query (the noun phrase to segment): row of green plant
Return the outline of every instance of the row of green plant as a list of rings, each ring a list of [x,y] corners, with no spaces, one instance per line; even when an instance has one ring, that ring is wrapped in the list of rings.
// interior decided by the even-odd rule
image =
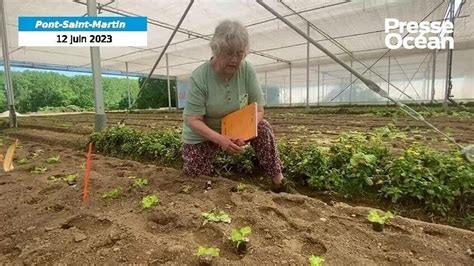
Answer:
[[[463,160],[457,151],[450,152],[433,150],[419,143],[414,143],[404,150],[394,151],[387,140],[401,135],[394,127],[383,127],[367,133],[354,132],[341,134],[330,146],[324,147],[294,139],[281,140],[278,144],[279,153],[285,167],[285,175],[296,180],[303,180],[304,184],[316,190],[354,198],[372,196],[402,204],[414,204],[424,207],[428,212],[443,215],[451,213],[467,215],[474,204],[474,167]],[[112,155],[154,160],[167,164],[173,164],[181,161],[181,140],[179,131],[169,131],[154,133],[146,133],[126,127],[114,127],[91,135],[91,141],[98,151]],[[215,160],[215,170],[222,175],[238,174],[249,175],[256,171],[257,160],[253,150],[249,148],[239,155],[232,155],[221,152]]]
[[[356,133],[342,134],[337,141],[329,147],[321,147],[313,145],[284,142],[280,143],[280,153],[288,174],[294,177],[306,177],[307,183],[316,190],[334,192],[347,197],[362,197],[373,195],[390,200],[394,203],[415,204],[425,207],[427,211],[438,214],[445,215],[454,210],[461,214],[467,214],[473,203],[474,189],[474,166],[464,161],[457,151],[445,152],[433,150],[416,142],[404,150],[399,155],[395,155],[388,143],[384,141],[384,130],[379,130],[371,133]]]
[[[408,115],[398,107],[390,106],[369,106],[365,107],[355,106],[339,106],[337,107],[321,107],[313,108],[304,111],[305,113],[316,114],[369,114],[377,116],[390,117],[404,117]],[[474,117],[474,109],[471,107],[465,107],[465,109],[460,109],[452,106],[446,114],[443,108],[438,106],[430,107],[423,106],[417,105],[419,106],[413,106],[413,109],[417,111],[425,117],[430,117],[445,116],[447,115],[457,117],[468,117],[466,118]]]

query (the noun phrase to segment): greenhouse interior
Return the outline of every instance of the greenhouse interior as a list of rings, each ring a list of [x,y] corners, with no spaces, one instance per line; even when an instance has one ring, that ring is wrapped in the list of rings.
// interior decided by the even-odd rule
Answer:
[[[69,0],[0,0],[1,59],[0,128],[0,217],[0,264],[53,264],[62,263],[97,264],[133,263],[163,265],[359,265],[412,264],[471,265],[474,259],[474,3],[469,0]],[[141,24],[135,28],[107,28],[83,30],[39,22],[68,20],[86,21],[132,21]],[[80,34],[100,38],[99,44],[79,42]],[[240,94],[242,81],[247,94]],[[231,114],[241,115],[231,121]]]

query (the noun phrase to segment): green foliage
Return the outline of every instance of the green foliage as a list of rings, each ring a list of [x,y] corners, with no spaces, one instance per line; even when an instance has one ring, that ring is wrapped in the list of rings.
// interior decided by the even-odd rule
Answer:
[[[103,199],[116,199],[122,194],[123,190],[123,188],[122,187],[118,187],[111,190],[112,191],[105,192],[102,196]]]
[[[284,166],[285,176],[292,178],[303,178],[311,188],[320,191],[335,193],[347,197],[367,196],[387,198],[394,202],[424,205],[429,213],[446,214],[454,210],[464,215],[473,204],[474,167],[464,161],[457,152],[433,151],[421,146],[414,146],[402,151],[402,156],[395,156],[385,139],[403,139],[407,136],[395,129],[392,124],[367,133],[353,132],[341,134],[328,148],[306,143],[302,144],[298,139],[284,140],[278,143],[279,154]],[[115,127],[91,135],[91,140],[99,151],[112,155],[129,156],[160,161],[164,163],[180,163],[182,144],[179,131],[171,131],[151,133],[145,133],[125,127]],[[215,168],[220,175],[254,173],[256,159],[253,149],[249,148],[244,153],[236,155],[221,153],[216,157]]]
[[[324,107],[312,108],[307,111],[305,109],[304,113],[317,114],[366,114],[385,117],[404,117],[409,116],[399,108],[394,106],[369,105],[365,106],[357,105],[359,106],[344,106],[330,107],[326,106]],[[446,116],[465,117],[469,118],[474,116],[474,112],[472,106],[469,110],[469,104],[467,105],[468,111],[462,111],[454,110],[450,113],[445,113],[445,112],[441,105],[432,105],[427,108],[418,104],[414,104],[410,106],[425,117],[442,116]],[[368,93],[372,93],[370,90]]]
[[[19,159],[17,163],[20,165],[23,165],[29,162],[28,161],[26,158],[24,158],[20,160]]]
[[[381,191],[384,196],[392,200],[392,202],[418,202],[423,205],[430,211],[445,215],[456,206],[463,210],[467,205],[472,204],[474,185],[474,169],[473,165],[465,162],[461,157],[458,152],[450,153],[435,151],[419,145],[415,145],[410,147],[399,157],[395,159],[389,164],[388,177],[384,182]]]
[[[204,246],[199,246],[195,254],[196,256],[201,257],[206,256],[215,257],[219,257],[220,255],[220,250],[219,248],[211,247],[208,248]]]
[[[13,72],[12,77],[16,106],[17,111],[21,113],[41,111],[55,111],[62,112],[66,111],[91,110],[94,106],[92,75],[78,75],[70,77],[59,73],[42,71],[25,71],[23,72]],[[138,90],[138,81],[134,79],[128,81],[123,78],[102,77],[103,85],[105,105],[107,110],[124,109],[128,104],[128,89],[130,85],[132,99],[137,96]],[[4,112],[7,108],[6,96],[3,89],[0,95],[0,112]],[[0,87],[4,89],[4,79],[0,77]],[[0,71],[0,76],[4,73]]]
[[[311,255],[310,259],[309,257],[310,266],[322,266],[325,260],[324,259],[324,258],[317,256]]]
[[[136,178],[135,180],[134,178],[133,186],[140,188],[141,188],[148,185],[149,183],[148,179],[146,178]]]
[[[230,238],[229,238],[236,247],[239,247],[241,243],[248,240],[247,236],[251,233],[251,227],[247,226],[239,229],[232,229]]]
[[[181,134],[177,131],[168,131],[152,133],[143,133],[134,129],[126,127],[111,127],[100,132],[96,132],[91,135],[90,140],[99,151],[113,155],[117,155],[137,157],[160,161],[164,163],[170,163],[174,162],[180,158],[181,146]]]
[[[39,174],[45,173],[48,169],[48,167],[44,166],[34,166],[33,170],[29,171],[32,173]]]
[[[247,187],[248,186],[242,183],[239,183],[236,188],[238,192],[243,192]]]
[[[56,181],[55,182],[60,180],[65,182],[69,185],[71,186],[76,184],[77,182],[77,174],[69,174],[71,175],[61,176],[50,176],[49,175],[48,180]]]
[[[150,79],[143,88],[142,94],[137,99],[136,104],[136,108],[141,109],[168,107],[168,93],[167,80],[155,79]],[[176,81],[171,79],[170,83],[171,97],[171,102],[172,106],[176,106]],[[139,78],[138,82],[140,87],[141,87],[146,78]]]
[[[254,169],[254,162],[256,159],[255,153],[253,149],[249,147],[246,147],[243,153],[237,154],[233,154],[227,153],[223,151],[219,153],[214,162],[215,168],[220,175],[228,176],[234,174],[251,174]]]
[[[162,161],[166,163],[171,163],[180,158],[181,144],[181,135],[179,131],[171,130],[166,131],[147,134],[142,135],[138,141],[137,150],[137,154],[150,159]]]
[[[4,80],[2,76],[1,75],[4,72],[0,72],[0,81],[0,85],[2,89],[1,91],[0,94],[0,112],[4,112],[4,111],[8,110],[8,105],[6,93],[6,90],[3,89],[4,88],[4,84],[2,81]],[[3,127],[2,123],[0,123],[0,128]],[[1,122],[3,122],[4,121],[0,121]],[[5,126],[6,128],[6,125]]]
[[[148,209],[160,203],[160,200],[158,196],[154,195],[146,195],[142,200],[142,209]]]
[[[43,107],[39,107],[38,111],[41,112],[47,113],[48,112],[58,113],[59,112],[80,112],[89,110],[93,110],[90,108],[81,108],[75,105],[69,105],[67,106],[53,107],[47,106]]]
[[[62,179],[69,185],[73,185],[77,183],[77,174],[71,174],[66,176]]]
[[[60,155],[55,155],[57,156],[53,156],[47,159],[46,162],[49,164],[57,163],[60,162]]]
[[[383,173],[383,167],[389,152],[387,145],[383,143],[380,137],[375,134],[367,134],[355,132],[344,133],[328,148],[323,148],[316,145],[308,144],[302,145],[298,143],[282,142],[279,146],[280,156],[284,164],[287,168],[287,174],[294,177],[301,176],[306,177],[309,185],[315,189],[340,193],[344,195],[355,195],[367,193],[375,190],[375,182]]]
[[[202,213],[202,216],[204,220],[204,224],[206,224],[208,222],[220,222],[229,223],[231,222],[231,218],[229,214],[228,214],[223,211],[214,209],[209,212]]]
[[[385,212],[382,217],[376,210],[371,210],[368,215],[367,218],[370,222],[382,224],[384,224],[394,218],[394,215],[389,211]]]

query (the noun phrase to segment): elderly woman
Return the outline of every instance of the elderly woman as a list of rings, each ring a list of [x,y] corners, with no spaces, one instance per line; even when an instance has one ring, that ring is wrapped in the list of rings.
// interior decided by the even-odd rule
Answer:
[[[272,190],[276,192],[294,192],[292,186],[284,178],[282,174],[282,167],[273,133],[270,125],[264,118],[264,101],[261,88],[252,65],[244,60],[249,50],[248,32],[240,22],[227,20],[220,23],[216,28],[210,44],[213,54],[212,58],[193,71],[191,78],[191,86],[188,93],[187,102],[184,110],[183,143],[184,174],[190,176],[211,175],[213,170],[212,163],[220,149],[232,153],[241,153],[245,144],[241,139],[232,139],[221,134],[221,119],[226,115],[256,101],[258,108],[258,136],[249,142],[254,149],[260,166],[272,180]]]

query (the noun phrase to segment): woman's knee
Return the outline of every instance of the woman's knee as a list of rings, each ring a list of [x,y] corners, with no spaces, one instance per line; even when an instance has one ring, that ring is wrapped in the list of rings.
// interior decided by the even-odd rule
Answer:
[[[208,143],[200,143],[198,144],[185,144],[183,148],[182,154],[183,162],[183,171],[184,175],[191,176],[196,176],[203,175],[210,176],[213,170],[212,164],[215,156],[218,150],[216,146]]]
[[[258,123],[258,131],[261,132],[267,132],[271,133],[273,132],[272,129],[271,125],[268,121],[264,120],[263,120]]]

